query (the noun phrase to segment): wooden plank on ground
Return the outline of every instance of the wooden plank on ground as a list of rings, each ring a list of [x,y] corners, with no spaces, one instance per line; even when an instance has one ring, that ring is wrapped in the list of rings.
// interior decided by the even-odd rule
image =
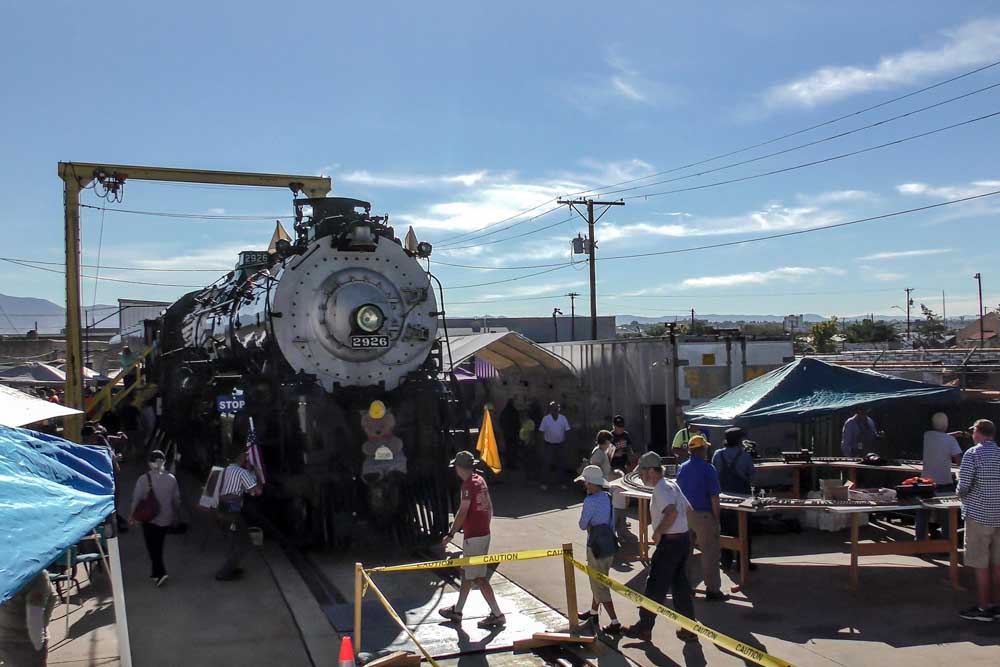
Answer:
[[[404,651],[397,651],[367,663],[365,667],[419,667],[421,661],[421,657]]]
[[[592,644],[595,640],[594,636],[580,635],[566,633],[546,632],[534,633],[532,638],[538,640],[549,641],[555,643]]]

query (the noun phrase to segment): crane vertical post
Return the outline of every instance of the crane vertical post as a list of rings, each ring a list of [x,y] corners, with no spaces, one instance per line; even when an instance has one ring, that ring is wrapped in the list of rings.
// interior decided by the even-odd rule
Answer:
[[[80,235],[79,196],[81,184],[76,178],[66,177],[64,188],[65,226],[65,277],[66,299],[66,360],[64,369],[66,377],[64,403],[67,407],[84,410],[81,330],[80,293]],[[83,417],[80,413],[64,417],[64,429],[63,438],[79,443]]]

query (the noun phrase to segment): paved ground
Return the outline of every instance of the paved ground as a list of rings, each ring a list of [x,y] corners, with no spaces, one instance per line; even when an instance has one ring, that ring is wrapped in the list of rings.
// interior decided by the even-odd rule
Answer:
[[[80,588],[79,593],[74,586],[68,604],[57,603],[49,626],[50,642],[48,662],[49,666],[72,667],[96,666],[103,667],[116,667],[120,664],[114,612],[110,586],[107,577],[96,570],[92,581],[88,576],[85,569],[81,566],[78,573]]]
[[[259,550],[253,550],[244,564],[246,575],[240,582],[217,583],[212,576],[223,560],[220,540],[211,514],[193,512],[191,518],[191,527],[187,534],[167,536],[165,559],[170,579],[162,588],[156,588],[150,580],[149,562],[139,528],[131,530],[120,538],[129,631],[134,666],[141,667],[188,665],[279,665],[293,667],[313,665],[290,607],[277,584],[270,566]],[[190,507],[200,492],[200,482],[181,474],[182,489]],[[124,473],[123,503],[130,498],[135,469]],[[281,555],[272,549],[267,554],[282,563]]]
[[[846,532],[834,534],[812,531],[796,534],[755,536],[754,550],[759,569],[753,573],[752,586],[726,603],[709,603],[698,595],[695,612],[705,625],[803,667],[839,665],[944,665],[1000,665],[1000,624],[975,624],[958,618],[957,610],[969,604],[969,593],[954,593],[946,582],[946,565],[909,557],[874,557],[862,559],[861,592],[853,595],[848,589]],[[584,553],[585,536],[577,527],[581,494],[575,490],[542,492],[522,485],[494,485],[493,552],[574,543],[576,552]],[[618,642],[625,655],[642,665],[740,665],[744,661],[718,650],[707,641],[684,647],[666,621],[659,621],[651,645],[627,639]],[[565,614],[566,598],[561,565],[553,561],[534,561],[500,566],[501,572]],[[646,573],[637,563],[613,568],[614,578],[642,591]],[[617,598],[619,614],[626,624],[637,619],[637,609]],[[577,587],[581,606],[589,605],[589,585],[578,572]],[[971,573],[962,572],[964,583],[971,585]],[[724,586],[728,589],[732,583],[724,577]]]

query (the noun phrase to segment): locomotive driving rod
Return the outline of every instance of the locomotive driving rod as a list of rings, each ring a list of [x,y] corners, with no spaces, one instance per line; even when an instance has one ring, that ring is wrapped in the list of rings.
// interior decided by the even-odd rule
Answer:
[[[66,320],[65,406],[84,410],[83,393],[83,371],[80,300],[80,261],[79,194],[96,180],[118,189],[127,180],[136,180],[288,188],[295,193],[302,192],[311,198],[325,197],[332,188],[330,177],[220,171],[73,162],[58,162],[58,175],[64,181]],[[64,417],[64,438],[79,442],[83,416],[78,414]]]

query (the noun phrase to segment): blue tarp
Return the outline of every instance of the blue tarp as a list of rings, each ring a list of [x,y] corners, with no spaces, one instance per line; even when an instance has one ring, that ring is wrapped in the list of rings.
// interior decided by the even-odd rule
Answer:
[[[736,387],[710,401],[684,412],[689,422],[707,426],[749,426],[785,421],[791,422],[850,409],[860,405],[874,406],[898,400],[923,400],[944,403],[959,401],[960,389],[898,378],[867,370],[856,370],[806,357],[797,360]]]
[[[110,450],[74,444],[60,438],[25,429],[0,426],[0,578],[0,602],[6,601],[68,548],[88,534],[114,510],[112,464]]]

